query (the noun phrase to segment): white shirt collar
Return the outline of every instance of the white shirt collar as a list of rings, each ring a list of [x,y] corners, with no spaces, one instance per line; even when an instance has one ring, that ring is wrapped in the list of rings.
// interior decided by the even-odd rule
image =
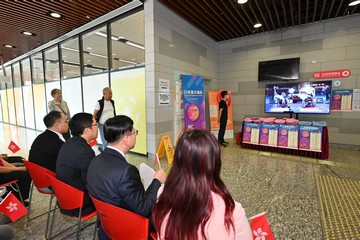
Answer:
[[[51,129],[48,129],[48,130],[53,132],[58,135],[59,138],[64,142],[65,142],[65,140],[62,134],[59,133]]]
[[[118,152],[125,158],[127,162],[129,162],[128,159],[127,154],[126,156],[123,152],[116,148],[111,146],[107,145],[107,149],[108,148],[112,149]]]

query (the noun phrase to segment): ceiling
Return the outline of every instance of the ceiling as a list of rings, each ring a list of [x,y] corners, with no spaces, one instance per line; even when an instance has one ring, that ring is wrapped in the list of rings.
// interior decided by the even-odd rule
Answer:
[[[287,28],[360,13],[360,5],[348,7],[349,0],[250,0],[246,3],[241,5],[234,0],[157,0],[186,20],[213,39],[218,42],[266,32],[270,32]],[[43,1],[12,1],[7,0],[1,1],[0,8],[0,64],[5,63],[89,22],[132,1],[133,0],[122,0],[102,1],[98,0],[58,1],[53,0]],[[64,19],[55,19],[48,16],[49,10],[58,12],[64,15]],[[24,36],[21,31],[32,31],[37,36]],[[262,23],[262,27],[256,29],[252,26],[258,22]],[[17,48],[4,48],[4,44],[12,44]],[[132,26],[128,27],[123,24],[123,29],[131,29]]]

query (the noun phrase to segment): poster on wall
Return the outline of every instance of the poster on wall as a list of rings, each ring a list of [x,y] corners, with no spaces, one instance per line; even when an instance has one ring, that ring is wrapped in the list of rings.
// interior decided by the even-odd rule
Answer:
[[[244,123],[244,127],[242,139],[242,142],[245,143],[258,145],[259,143],[259,139],[260,125],[259,123],[245,122]]]
[[[259,139],[260,137],[259,143],[260,145],[271,146],[277,146],[278,130],[278,124],[274,124],[262,123],[260,125],[260,134]]]
[[[298,149],[298,141],[299,125],[279,124],[278,131],[278,141],[277,146],[281,148],[287,148],[294,149]]]
[[[215,135],[217,137],[220,126],[218,122],[217,122],[219,111],[219,103],[221,99],[221,92],[222,90],[215,92],[208,92],[209,105],[210,123],[210,129],[211,133]],[[232,96],[231,92],[227,92],[229,97],[226,101],[228,106],[228,117],[225,134],[224,137],[226,139],[233,138],[234,136],[233,116],[232,111]]]
[[[139,68],[123,71],[111,72],[111,85],[113,93],[113,98],[115,105],[117,115],[126,115],[131,118],[134,122],[134,128],[138,129],[138,134],[136,138],[136,146],[130,151],[138,153],[146,154],[146,110],[145,101],[146,103],[145,94],[145,68]]]
[[[352,102],[353,90],[351,89],[347,90],[334,90],[332,91],[332,95],[331,110],[352,110]]]
[[[352,110],[355,111],[360,111],[360,89],[353,89],[353,95]]]
[[[323,150],[321,148],[322,144],[322,131],[323,127],[319,126],[300,126],[299,129],[299,150],[313,151],[320,152]]]
[[[206,129],[205,106],[204,83],[204,77],[202,76],[182,75],[182,86],[184,101],[184,110],[185,130],[194,129]]]

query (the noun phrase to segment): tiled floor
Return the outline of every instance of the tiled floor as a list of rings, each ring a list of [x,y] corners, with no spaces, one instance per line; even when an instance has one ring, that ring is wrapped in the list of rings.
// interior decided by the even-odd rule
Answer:
[[[240,202],[244,206],[248,217],[267,210],[267,215],[276,239],[305,239],[360,239],[360,152],[358,147],[331,146],[329,159],[321,160],[277,153],[261,152],[253,150],[243,149],[231,142],[229,147],[223,148],[222,155],[222,177],[235,200]],[[28,149],[37,133],[33,131],[8,125],[0,124],[0,139],[4,144],[0,145],[0,152],[5,152],[10,139],[14,140],[21,148],[20,154],[26,158]],[[44,233],[46,222],[46,215],[37,219],[27,222],[23,219],[11,224],[16,230],[16,239],[44,239]],[[35,200],[37,207],[33,209],[32,213],[36,214],[47,209],[48,198],[35,192]],[[138,167],[143,161],[152,167],[154,162],[136,154],[129,154],[129,161]],[[56,220],[56,231],[62,229],[74,222],[62,217],[58,214]],[[81,232],[81,239],[92,239],[93,225]],[[161,159],[161,165],[169,170],[166,159]],[[0,216],[0,224],[7,220],[4,216]],[[65,239],[76,239],[74,235]],[[58,239],[65,236],[61,235]]]

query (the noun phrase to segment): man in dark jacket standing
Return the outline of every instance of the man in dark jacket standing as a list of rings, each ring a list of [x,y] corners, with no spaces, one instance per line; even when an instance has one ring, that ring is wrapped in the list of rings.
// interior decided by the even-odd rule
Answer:
[[[111,88],[107,87],[106,86],[103,90],[103,95],[102,99],[98,100],[95,107],[94,114],[93,114],[96,120],[99,124],[99,130],[102,143],[102,149],[100,146],[98,150],[102,151],[106,148],[107,144],[107,142],[105,138],[104,137],[104,132],[103,127],[106,120],[115,116],[116,116],[114,101],[112,99],[112,92]]]

